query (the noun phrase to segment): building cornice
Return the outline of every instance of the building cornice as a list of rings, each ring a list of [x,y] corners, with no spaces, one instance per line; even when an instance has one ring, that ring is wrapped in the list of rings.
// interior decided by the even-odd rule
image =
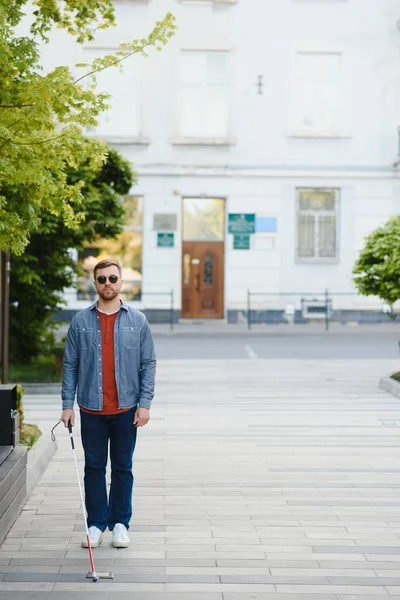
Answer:
[[[363,166],[323,165],[318,166],[300,165],[267,165],[255,166],[235,165],[223,167],[213,166],[206,167],[192,166],[170,166],[166,165],[142,166],[135,163],[135,169],[142,178],[147,176],[156,177],[190,177],[194,176],[198,177],[251,178],[263,177],[274,178],[309,178],[350,179],[396,179],[400,180],[400,170],[391,167],[367,165]]]

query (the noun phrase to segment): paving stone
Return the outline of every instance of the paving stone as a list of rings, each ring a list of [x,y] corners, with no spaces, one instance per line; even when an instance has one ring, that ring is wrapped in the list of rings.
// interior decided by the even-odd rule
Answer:
[[[387,592],[384,587],[349,585],[337,586],[339,585],[277,585],[276,590],[278,594],[321,594],[328,593],[345,595],[345,594],[357,596],[364,595],[387,596]],[[280,596],[277,596],[277,600],[280,600]]]
[[[92,598],[98,600],[109,600],[110,592],[99,592],[98,588],[91,590],[89,589],[84,592],[62,592],[58,591],[56,596],[53,591],[46,591],[42,590],[36,591],[26,591],[28,590],[20,591],[0,591],[0,596],[1,600],[77,600],[85,600],[88,598]]]
[[[275,593],[275,586],[266,584],[216,584],[182,583],[180,584],[174,583],[165,584],[165,591],[178,593],[185,592],[200,592],[206,594],[210,592],[217,592],[221,593],[230,592],[246,592],[269,593]],[[279,600],[279,598],[275,599]]]
[[[112,592],[109,596],[110,600],[114,598],[114,594],[118,592],[129,592],[131,595],[131,599],[134,592],[136,600],[136,592],[160,592],[158,593],[164,592],[164,584],[144,583],[121,583],[109,582],[105,580],[100,580],[94,584],[91,580],[86,580],[82,583],[69,583],[61,582],[53,584],[54,586],[54,590],[55,598],[57,598],[56,594],[60,592],[84,592],[94,586],[102,592]]]
[[[314,594],[281,594],[277,595],[276,593],[272,594],[266,593],[261,594],[258,593],[228,592],[223,593],[223,600],[337,600],[338,596],[331,594],[319,594],[318,597]],[[353,595],[352,600],[357,600],[362,597],[353,598],[355,597]],[[367,598],[371,600],[371,596]]]
[[[54,583],[40,582],[0,582],[0,594],[4,591],[15,592],[22,592],[29,591],[27,592],[35,591],[40,593],[44,591],[52,591],[54,588]]]
[[[17,600],[56,598],[82,600],[95,594],[99,600],[214,600],[357,600],[400,596],[400,450],[397,433],[381,423],[400,420],[400,403],[376,387],[381,373],[399,368],[396,361],[260,361],[256,362],[204,361],[160,363],[156,398],[149,427],[143,429],[135,456],[134,514],[130,535],[133,542],[128,550],[117,550],[111,547],[111,534],[107,531],[103,544],[94,551],[97,570],[114,570],[114,582],[84,580],[89,567],[87,551],[79,547],[84,530],[68,436],[59,435],[59,449],[0,551],[0,600],[11,592]],[[40,399],[48,411],[59,405],[58,395]],[[34,398],[26,397],[26,415],[37,415]],[[83,476],[83,452],[77,443],[79,467]],[[213,420],[204,420],[204,413],[212,410]]]
[[[170,592],[172,593],[164,592],[160,593],[156,592],[147,592],[143,593],[139,592],[135,592],[134,600],[223,600],[223,593],[214,592],[202,594],[194,593],[180,593]],[[112,596],[110,596],[110,600],[133,600],[131,592],[112,592]],[[275,594],[274,600],[278,600]]]

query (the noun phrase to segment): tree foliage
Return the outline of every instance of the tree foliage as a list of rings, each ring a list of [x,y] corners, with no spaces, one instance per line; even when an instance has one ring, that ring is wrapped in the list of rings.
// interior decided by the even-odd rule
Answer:
[[[387,303],[391,308],[390,317],[395,318],[393,307],[394,303],[400,299],[400,215],[388,220],[385,225],[378,228],[367,237],[365,245],[356,262],[353,270],[354,282],[359,292],[364,295],[376,295]]]
[[[105,159],[106,148],[97,141],[84,139],[84,128],[96,126],[98,115],[107,108],[108,94],[96,94],[93,83],[96,73],[104,69],[119,66],[133,54],[139,53],[146,56],[149,49],[161,50],[173,35],[176,28],[174,18],[170,13],[157,23],[147,38],[121,44],[117,53],[98,59],[91,65],[82,65],[82,77],[74,78],[68,67],[60,66],[45,75],[41,69],[39,44],[47,42],[50,31],[57,27],[68,31],[80,43],[94,39],[95,31],[115,25],[114,9],[110,0],[0,0],[0,250],[10,249],[15,254],[21,254],[28,243],[32,232],[39,231],[42,221],[51,220],[51,215],[61,217],[67,229],[78,230],[85,217],[82,191],[84,184],[81,180],[68,178],[68,172],[83,164],[89,169],[98,170]],[[31,5],[33,10],[29,35],[18,36],[16,32]],[[92,85],[86,86],[85,77],[92,79]]]
[[[82,182],[80,209],[83,216],[79,228],[72,229],[65,225],[61,216],[48,213],[44,214],[36,232],[32,234],[28,245],[22,255],[12,257],[11,267],[10,312],[10,358],[17,362],[30,360],[46,350],[46,333],[55,325],[50,316],[63,305],[63,290],[73,286],[79,269],[70,252],[71,248],[82,249],[85,243],[94,242],[98,237],[113,238],[121,232],[124,220],[124,211],[121,197],[128,193],[135,179],[129,164],[116,150],[109,149],[106,161],[98,171],[94,172],[88,161],[76,169],[70,169],[67,175],[68,184],[72,185],[77,181]],[[13,200],[18,203],[18,196]]]

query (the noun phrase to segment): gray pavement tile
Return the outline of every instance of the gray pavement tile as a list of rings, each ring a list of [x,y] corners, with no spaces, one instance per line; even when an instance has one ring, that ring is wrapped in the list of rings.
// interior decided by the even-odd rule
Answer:
[[[364,595],[387,596],[387,592],[383,586],[382,587],[354,585],[344,585],[340,586],[336,585],[292,585],[277,585],[276,588],[277,594],[321,594],[329,593],[334,594],[345,594],[357,596]],[[279,600],[281,596],[277,595],[277,600]]]
[[[6,566],[0,566],[0,578],[3,579],[5,574],[10,573],[35,573],[39,570],[37,565],[8,565]],[[59,566],[46,566],[40,565],[40,571],[43,573],[58,573],[60,568]]]
[[[150,583],[118,583],[112,582],[110,583],[105,580],[100,580],[95,584],[90,580],[86,580],[82,583],[72,583],[60,582],[53,584],[55,597],[60,592],[84,592],[94,586],[101,589],[102,592],[113,592],[109,597],[110,599],[114,598],[114,594],[118,592],[129,592],[132,599],[132,594],[135,594],[134,598],[136,599],[136,593],[139,592],[147,592],[145,593],[156,592],[160,593],[164,592],[164,584]]]
[[[170,593],[166,592],[159,593],[155,592],[135,592],[134,600],[223,600],[223,596],[222,593],[214,592],[201,594],[195,593],[178,593],[174,592]],[[130,592],[113,592],[109,600],[133,600],[132,595]],[[276,596],[274,600],[278,600]]]
[[[100,566],[96,560],[96,567],[98,571],[112,571],[116,575],[122,574],[127,575],[131,575],[144,576],[148,574],[157,575],[162,575],[166,573],[166,567],[143,567],[131,566],[133,565],[127,566],[106,565]],[[71,573],[72,571],[75,573],[87,573],[89,569],[88,564],[81,564],[79,565],[58,567],[57,573]],[[119,580],[118,576],[116,580]]]
[[[266,584],[215,584],[183,583],[179,584],[175,583],[167,583],[165,586],[165,591],[179,593],[186,592],[200,592],[206,594],[212,592],[217,592],[221,593],[230,592],[246,592],[269,593],[275,593],[275,586]]]
[[[174,575],[146,573],[140,574],[129,573],[123,574],[115,572],[114,583],[171,583],[218,584],[220,580],[218,575]],[[7,582],[24,582],[28,581],[33,582],[81,582],[85,575],[89,569],[88,568],[83,572],[64,572],[60,573],[36,572],[19,572],[5,573],[3,580]]]
[[[314,552],[321,554],[326,553],[331,554],[335,553],[348,554],[352,553],[394,555],[400,555],[400,547],[384,546],[386,547],[378,546],[357,546],[353,547],[331,546],[313,546],[312,548]]]
[[[40,557],[45,559],[52,558],[57,558],[62,559],[66,555],[65,551],[44,551],[40,550],[32,551],[33,550],[27,551],[23,551],[21,550],[17,552],[9,552],[7,550],[4,554],[8,556],[8,560],[12,559],[21,558],[36,558]],[[3,555],[3,550],[0,550],[0,554]]]
[[[78,582],[82,581],[83,574],[79,573],[62,573],[64,574],[57,573],[53,573],[41,572],[38,570],[35,572],[19,572],[9,573],[5,574],[4,579],[5,582],[55,582],[61,581],[64,582]]]
[[[84,559],[42,558],[15,558],[11,559],[10,566],[30,566],[34,567],[47,566],[71,566],[79,566],[83,564],[87,564],[88,559],[87,557]],[[107,567],[113,562],[107,559],[102,559],[96,558],[96,567]]]
[[[300,576],[302,575],[289,576],[254,575],[221,575],[221,584],[280,584],[295,584],[324,585],[330,583],[327,577],[321,576]]]
[[[129,600],[196,600],[265,600],[271,597],[283,600],[338,600],[335,596],[362,599],[397,595],[400,567],[400,521],[398,491],[400,485],[399,452],[396,431],[381,427],[382,423],[400,420],[400,403],[376,388],[380,374],[392,368],[387,361],[268,361],[252,366],[246,362],[212,361],[187,363],[183,369],[181,361],[161,363],[152,426],[144,430],[135,456],[136,481],[131,548],[118,552],[107,543],[95,551],[96,568],[116,571],[116,582],[96,585],[80,579],[88,567],[87,553],[78,548],[83,527],[67,439],[62,438],[58,451],[0,553],[8,577],[23,574],[74,576],[75,581],[1,581],[15,591],[20,587],[34,593],[34,585],[53,585],[56,594],[92,595],[93,587],[110,600]],[[214,420],[204,423],[204,409],[212,406]],[[82,450],[78,446],[79,468],[83,466]],[[58,396],[49,396],[48,402],[59,402]],[[44,573],[50,569],[59,569],[59,573]],[[326,379],[335,380],[327,389]]]
[[[8,558],[1,558],[0,561],[0,565],[2,566],[10,564],[10,560],[12,559]]]
[[[331,594],[318,594],[317,598],[315,594],[291,594],[261,593],[253,592],[255,593],[231,592],[224,592],[223,596],[223,600],[337,600],[338,596]],[[358,600],[360,597],[356,599],[352,596],[352,600]],[[370,596],[368,600],[371,600]]]
[[[40,593],[44,591],[52,591],[54,588],[54,583],[44,582],[0,582],[0,593],[5,591],[18,592],[28,592],[35,591]]]
[[[24,590],[26,591],[0,591],[0,596],[1,600],[77,600],[85,600],[88,598],[95,598],[99,600],[109,600],[110,592],[99,592],[97,587],[96,589],[90,590],[83,592],[57,592],[57,596],[53,591],[46,591],[42,590],[32,591]]]
[[[366,578],[370,577],[374,578],[379,577],[374,570],[360,569],[353,569],[315,568],[311,569],[303,568],[271,568],[270,571],[272,576],[278,576],[283,577],[287,576],[291,577],[296,576],[301,576],[305,577],[309,576],[318,577],[355,577]],[[392,575],[385,572],[384,577]]]
[[[275,561],[266,559],[257,560],[219,559],[216,561],[218,567],[228,567],[237,568],[242,567],[265,568],[277,567],[310,568],[318,568],[318,562],[314,560],[300,560],[296,561],[294,560],[290,561],[284,559]]]
[[[336,600],[382,600],[382,595],[367,595],[361,594],[363,595],[356,594],[358,595],[350,594],[351,595],[346,594],[342,595],[343,594],[338,594],[335,596]],[[280,596],[275,599],[276,600],[281,600]],[[395,596],[390,596],[391,599],[395,598]],[[389,596],[386,596],[387,600],[389,600]],[[400,598],[400,594],[399,596],[396,598]],[[294,596],[293,599],[294,600]]]
[[[114,565],[125,566],[130,566],[133,564],[138,567],[156,566],[169,566],[196,567],[212,567],[216,565],[216,560],[210,559],[200,559],[196,558],[188,559],[143,559],[139,558],[134,560],[127,558],[123,558],[122,552],[120,559],[118,555],[114,560]]]

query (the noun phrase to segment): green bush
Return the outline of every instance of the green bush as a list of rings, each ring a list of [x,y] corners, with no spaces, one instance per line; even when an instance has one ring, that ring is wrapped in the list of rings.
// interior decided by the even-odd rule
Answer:
[[[361,252],[353,270],[354,283],[360,294],[377,296],[386,302],[390,308],[389,316],[394,320],[396,316],[393,306],[400,298],[400,215],[390,219],[382,226],[373,231],[366,239],[365,246]]]
[[[41,356],[30,363],[20,363],[12,362],[9,367],[9,382],[40,383],[49,383],[60,382],[62,377],[61,372],[57,370],[57,361],[56,354],[54,353],[51,355]]]
[[[32,448],[35,443],[41,435],[41,431],[37,425],[27,424],[24,423],[24,411],[23,398],[24,390],[22,385],[18,384],[17,387],[17,410],[19,414],[20,420],[20,438],[19,443],[28,447],[28,449]]]
[[[19,414],[20,419],[20,423],[21,431],[23,426],[24,418],[24,411],[23,398],[24,390],[21,384],[17,384],[17,410]]]

